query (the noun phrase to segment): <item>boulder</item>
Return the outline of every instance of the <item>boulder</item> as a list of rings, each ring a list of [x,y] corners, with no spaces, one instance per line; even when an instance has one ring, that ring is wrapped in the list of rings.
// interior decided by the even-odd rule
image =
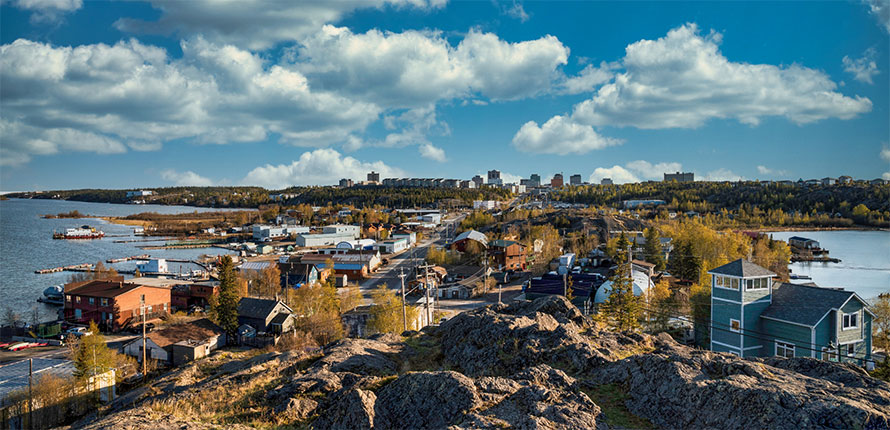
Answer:
[[[377,397],[373,392],[359,389],[353,389],[344,393],[335,400],[318,419],[314,421],[312,427],[319,430],[328,430],[353,429],[358,430],[375,428],[375,404]]]
[[[656,342],[656,350],[604,365],[591,371],[586,383],[594,389],[599,384],[617,384],[628,389],[626,405],[632,413],[648,419],[657,426],[675,428],[883,428],[890,426],[890,384],[870,378],[846,366],[803,358],[787,359],[742,359],[733,355],[692,349],[677,344],[668,338],[659,337]]]
[[[289,399],[287,402],[279,404],[274,410],[276,417],[280,420],[291,423],[301,421],[307,418],[315,411],[319,403],[311,399],[297,397]]]
[[[473,380],[459,373],[451,371],[441,371],[439,372],[419,372],[405,374],[387,385],[379,391],[375,409],[375,425],[382,429],[402,428],[417,429],[421,428],[428,429],[444,428],[455,423],[463,415],[482,405],[482,401],[476,392]]]
[[[378,338],[389,342],[379,340],[347,338],[333,343],[325,348],[324,356],[313,364],[309,369],[319,369],[323,368],[335,372],[349,372],[364,375],[371,375],[384,376],[394,374],[397,369],[397,363],[390,357],[399,351],[391,342],[399,338],[393,335],[385,336],[380,335]]]

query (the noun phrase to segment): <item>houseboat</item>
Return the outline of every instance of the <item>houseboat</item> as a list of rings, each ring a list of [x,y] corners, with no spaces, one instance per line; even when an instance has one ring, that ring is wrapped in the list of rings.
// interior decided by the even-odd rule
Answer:
[[[54,232],[53,237],[55,239],[97,239],[105,236],[104,232],[95,228],[85,225],[78,228],[69,228],[63,233]]]

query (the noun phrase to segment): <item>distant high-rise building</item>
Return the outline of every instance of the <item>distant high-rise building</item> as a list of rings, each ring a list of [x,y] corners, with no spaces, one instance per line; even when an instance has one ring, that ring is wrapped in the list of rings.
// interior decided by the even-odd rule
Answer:
[[[341,188],[351,187],[355,184],[354,183],[352,179],[342,178],[344,179],[340,179],[339,184]]]
[[[679,182],[694,182],[694,172],[677,172],[675,173],[664,173],[664,182],[676,181]]]
[[[531,174],[530,177],[529,183],[529,187],[540,187],[541,185],[541,179],[540,175],[536,174]]]
[[[490,170],[487,175],[488,179],[487,183],[491,185],[502,185],[503,182],[501,178],[501,172],[497,170]]]
[[[560,172],[554,175],[554,176],[551,180],[551,187],[554,188],[558,188],[563,187],[564,183],[563,180],[563,176]]]
[[[603,178],[601,181],[601,185],[613,185],[613,182],[611,178]]]
[[[484,183],[484,182],[483,178],[479,175],[477,175],[472,178],[472,182],[476,183],[475,184],[475,188],[481,188]]]
[[[376,172],[373,171],[367,174],[367,181],[371,183],[379,183],[380,181],[380,174]]]
[[[580,174],[575,174],[570,176],[570,185],[576,186],[582,184],[582,178]]]

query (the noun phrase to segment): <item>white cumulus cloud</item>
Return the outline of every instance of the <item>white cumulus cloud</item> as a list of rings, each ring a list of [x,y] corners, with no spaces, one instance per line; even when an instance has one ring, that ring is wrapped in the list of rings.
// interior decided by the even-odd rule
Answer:
[[[165,50],[132,40],[110,45],[100,44],[60,47],[22,39],[0,46],[0,105],[3,111],[4,128],[12,131],[4,136],[5,163],[25,162],[32,156],[50,152],[48,148],[102,152],[124,152],[127,145],[136,150],[156,150],[166,141],[190,137],[199,142],[218,143],[263,141],[271,133],[279,134],[283,143],[317,147],[343,141],[352,133],[361,131],[380,116],[381,108],[371,103],[353,100],[325,91],[315,91],[301,72],[279,65],[268,66],[259,56],[231,46],[218,46],[198,38],[183,43],[183,58],[169,59]],[[89,138],[69,139],[74,131]],[[36,140],[47,142],[40,144],[27,143]]]
[[[273,189],[279,189],[297,185],[326,185],[335,184],[342,178],[349,178],[357,181],[365,179],[368,172],[373,171],[379,172],[382,178],[404,176],[404,172],[397,168],[388,166],[381,161],[371,162],[363,162],[349,156],[343,156],[334,149],[323,148],[303,153],[299,159],[287,164],[281,164],[275,165],[269,164],[255,168],[249,172],[241,182],[246,185],[255,185]]]
[[[732,62],[721,53],[719,47],[722,37],[718,32],[702,36],[696,24],[688,24],[669,31],[667,35],[657,40],[641,40],[628,46],[622,64],[626,72],[616,74],[613,82],[603,85],[592,98],[575,106],[572,117],[579,122],[596,126],[631,126],[643,129],[696,128],[711,119],[735,119],[745,124],[756,125],[765,117],[780,116],[800,125],[828,118],[849,119],[871,110],[872,102],[863,96],[849,97],[837,92],[837,86],[824,72],[797,65],[785,66]]]
[[[762,175],[779,176],[785,177],[790,173],[786,170],[776,169],[769,168],[763,165],[759,165],[755,168],[757,168],[758,173]]]
[[[70,13],[82,8],[83,0],[15,0],[11,2],[14,7],[32,12],[30,19],[31,22],[36,24],[45,23],[53,23],[59,20],[65,14]]]
[[[442,162],[448,161],[444,150],[429,143],[425,143],[419,147],[419,151],[422,157],[430,159],[435,161]]]
[[[172,169],[167,169],[160,172],[160,175],[163,180],[167,181],[179,186],[210,186],[214,185],[213,181],[208,178],[199,175],[192,171],[179,172]]]
[[[512,139],[513,146],[522,152],[557,154],[561,155],[572,154],[583,154],[593,150],[621,144],[622,140],[600,136],[591,126],[577,123],[568,117],[556,115],[540,126],[535,121],[530,121],[524,124]]]
[[[662,180],[664,173],[672,173],[682,171],[682,164],[677,162],[663,162],[653,163],[643,160],[637,160],[626,163],[624,166],[616,165],[607,168],[603,167],[596,168],[589,178],[589,183],[598,184],[604,178],[608,178],[612,179],[614,183],[633,183],[648,180]]]
[[[871,48],[866,50],[862,57],[857,59],[852,59],[845,55],[842,60],[844,71],[852,74],[854,79],[858,81],[870,84],[873,84],[873,76],[880,74],[875,59],[876,54],[875,49]]]
[[[706,173],[703,178],[703,180],[708,181],[715,181],[719,182],[726,181],[741,181],[746,179],[728,169],[724,168],[720,168]]]
[[[869,11],[877,20],[880,25],[890,34],[890,1],[884,0],[863,0],[861,1],[869,7]]]
[[[417,8],[423,10],[442,8],[447,1],[403,0],[321,1],[275,1],[253,0],[225,1],[203,0],[150,0],[152,6],[162,12],[157,22],[125,18],[115,21],[115,27],[123,32],[186,36],[200,35],[218,44],[229,44],[254,50],[266,49],[278,43],[299,41],[318,30],[322,25],[340,20],[344,16],[358,9],[382,8],[388,5],[398,8]]]

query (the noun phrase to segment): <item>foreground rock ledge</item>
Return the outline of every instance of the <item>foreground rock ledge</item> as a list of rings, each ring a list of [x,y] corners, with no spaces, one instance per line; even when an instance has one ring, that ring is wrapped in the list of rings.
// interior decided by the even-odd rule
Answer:
[[[689,428],[860,428],[871,429],[890,428],[890,384],[872,378],[856,366],[799,358],[740,359],[732,355],[699,350],[679,345],[666,335],[653,336],[599,331],[573,306],[561,296],[510,305],[494,305],[464,313],[440,325],[406,337],[388,335],[362,339],[344,339],[325,346],[323,357],[309,359],[293,353],[270,353],[243,359],[233,359],[207,371],[207,361],[173,371],[146,388],[119,398],[104,417],[90,416],[74,424],[73,428],[173,429],[234,428],[259,425],[325,429],[611,428],[621,427],[630,416],[634,427]],[[214,392],[226,393],[215,403],[209,400]],[[232,408],[247,408],[244,414],[231,414]],[[610,403],[597,405],[595,398]]]

